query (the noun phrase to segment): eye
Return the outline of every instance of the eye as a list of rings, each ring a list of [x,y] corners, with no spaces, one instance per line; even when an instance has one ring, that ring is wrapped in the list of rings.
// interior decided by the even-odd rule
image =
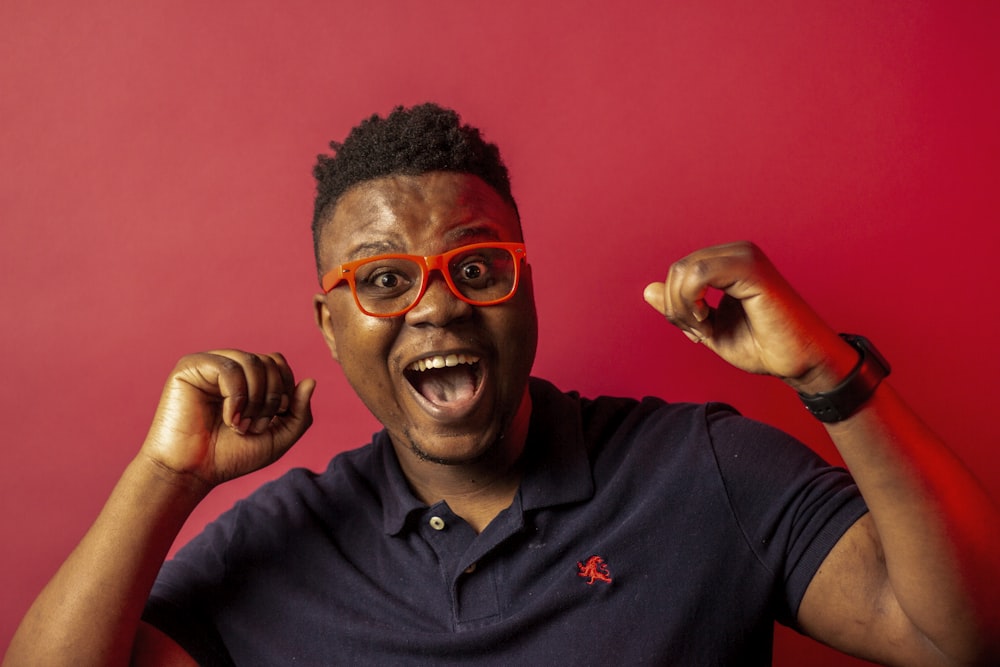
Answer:
[[[489,257],[476,256],[465,258],[459,264],[452,269],[452,274],[456,282],[468,289],[482,289],[493,282],[492,275],[492,268]]]
[[[516,284],[517,267],[515,258],[511,252],[505,248],[479,244],[478,245],[458,251],[449,262],[448,272],[452,287],[471,303],[478,305],[487,305],[498,302],[512,295]]]
[[[400,259],[378,259],[364,264],[356,269],[356,290],[369,298],[394,298],[410,289],[414,284],[419,282],[420,268],[412,262]]]
[[[370,280],[371,283],[379,287],[386,288],[395,288],[400,282],[400,277],[396,274],[389,272],[385,272],[374,276]]]
[[[378,290],[383,290],[394,291],[401,288],[405,289],[412,281],[406,274],[391,268],[385,267],[381,267],[363,276],[362,281],[366,288]]]
[[[485,265],[481,262],[474,263],[467,263],[460,268],[462,277],[466,280],[473,281],[481,277],[486,270]]]

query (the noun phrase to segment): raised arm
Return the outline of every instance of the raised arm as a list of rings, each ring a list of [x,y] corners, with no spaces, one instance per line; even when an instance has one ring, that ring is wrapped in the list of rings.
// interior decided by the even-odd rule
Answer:
[[[798,620],[805,633],[844,652],[885,663],[903,665],[1000,664],[1000,512],[965,467],[904,404],[886,380],[853,415],[826,428],[850,470],[871,510],[834,547],[811,583],[800,606]],[[829,328],[789,285],[754,244],[737,243],[700,250],[672,265],[665,282],[648,285],[644,298],[693,341],[703,344],[742,370],[776,376],[804,395],[830,391],[849,375],[859,360],[859,352]],[[723,293],[717,307],[711,307],[704,298],[713,287]]]
[[[5,656],[4,665],[128,665],[145,603],[161,564],[188,515],[214,486],[275,462],[311,425],[310,398],[316,383],[307,379],[296,385],[290,368],[281,355],[256,355],[230,349],[186,356],[176,366],[165,387],[149,433],[137,456],[130,462],[92,527],[40,594],[24,618]],[[160,637],[152,632],[140,647],[146,659],[155,659]]]

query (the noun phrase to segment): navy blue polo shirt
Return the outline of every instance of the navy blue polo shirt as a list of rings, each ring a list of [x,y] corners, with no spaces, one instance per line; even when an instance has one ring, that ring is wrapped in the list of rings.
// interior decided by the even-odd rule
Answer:
[[[867,510],[851,478],[788,436],[719,404],[668,404],[658,399],[582,398],[534,378],[531,384],[533,404],[522,484],[512,503],[479,535],[442,502],[427,508],[410,492],[386,433],[378,433],[368,446],[338,455],[323,474],[294,469],[237,504],[163,566],[143,618],[169,634],[203,664],[271,665],[392,664],[587,664],[770,665],[774,620],[791,624],[809,581],[834,543]]]

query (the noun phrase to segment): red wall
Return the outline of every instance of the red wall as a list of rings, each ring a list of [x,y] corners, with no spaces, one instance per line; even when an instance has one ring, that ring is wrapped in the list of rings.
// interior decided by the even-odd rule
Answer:
[[[455,107],[506,151],[534,265],[542,335],[536,373],[583,392],[728,400],[749,415],[778,423],[835,459],[820,430],[776,381],[741,376],[667,326],[640,298],[643,285],[664,275],[670,261],[701,245],[744,238],[758,241],[836,328],[869,334],[894,363],[894,383],[1000,497],[999,439],[988,425],[1000,370],[996,347],[1000,133],[996,117],[1000,95],[1000,5],[990,2],[598,2],[508,0],[490,5],[454,0],[335,2],[89,2],[6,0],[0,4],[0,374],[3,463],[0,467],[0,647],[4,647],[26,606],[92,520],[118,474],[141,442],[165,375],[181,353],[223,345],[285,352],[300,376],[317,376],[316,427],[274,468],[216,491],[193,518],[183,538],[260,482],[295,464],[321,468],[334,452],[363,443],[375,428],[329,358],[311,319],[310,297],[315,287],[309,235],[313,157],[365,115],[430,99]],[[777,664],[846,664],[845,660],[781,632]]]

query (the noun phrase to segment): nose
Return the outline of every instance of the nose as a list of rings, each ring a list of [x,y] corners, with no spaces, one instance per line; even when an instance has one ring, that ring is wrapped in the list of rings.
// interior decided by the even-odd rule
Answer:
[[[420,299],[404,316],[406,322],[411,325],[426,324],[437,326],[443,326],[453,321],[467,317],[471,313],[474,306],[458,298],[452,291],[444,278],[438,270],[431,270],[427,278],[428,282],[426,289]]]

